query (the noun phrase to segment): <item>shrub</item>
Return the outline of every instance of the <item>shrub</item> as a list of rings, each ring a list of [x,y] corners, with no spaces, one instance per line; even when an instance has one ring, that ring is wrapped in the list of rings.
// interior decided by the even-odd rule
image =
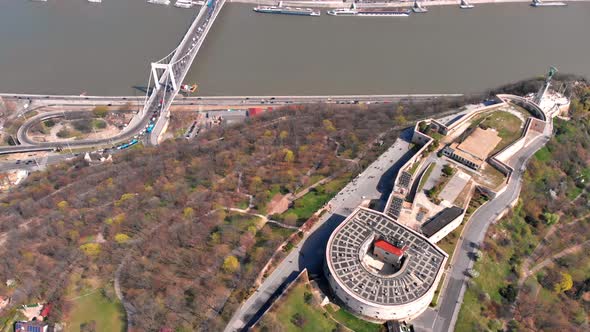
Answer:
[[[87,119],[82,119],[80,120],[72,121],[72,126],[77,130],[84,133],[89,133],[92,129],[92,121]]]
[[[58,131],[57,136],[60,138],[68,138],[72,136],[73,135],[72,131],[71,131],[64,127],[60,130]]]
[[[292,316],[291,321],[295,326],[301,328],[306,324],[306,320],[300,313],[296,313]]]

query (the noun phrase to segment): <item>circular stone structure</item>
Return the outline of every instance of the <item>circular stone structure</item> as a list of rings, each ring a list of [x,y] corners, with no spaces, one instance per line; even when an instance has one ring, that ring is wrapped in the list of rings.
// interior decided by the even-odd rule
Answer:
[[[328,240],[324,271],[334,295],[350,310],[357,315],[372,320],[411,320],[424,311],[432,301],[437,285],[440,280],[448,255],[422,235],[398,223],[382,213],[364,208],[357,208],[334,231]],[[386,249],[391,243],[403,244],[401,249],[391,245],[391,256],[399,255],[400,262],[396,265],[388,264],[388,259],[382,257],[382,247]],[[375,255],[371,255],[371,247],[376,248]]]

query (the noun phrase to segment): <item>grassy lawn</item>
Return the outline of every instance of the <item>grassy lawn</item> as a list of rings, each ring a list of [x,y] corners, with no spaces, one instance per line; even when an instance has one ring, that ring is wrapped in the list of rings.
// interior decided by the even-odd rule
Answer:
[[[489,320],[481,313],[485,310],[485,306],[479,298],[479,294],[486,293],[489,295],[491,300],[497,303],[502,303],[502,299],[498,291],[505,283],[505,277],[508,275],[510,267],[507,262],[497,263],[492,260],[485,254],[482,259],[474,265],[475,269],[480,272],[480,276],[475,280],[476,284],[467,288],[459,314],[455,329],[457,331],[470,331],[481,330],[481,326],[487,326]]]
[[[424,174],[420,180],[417,190],[417,192],[420,192],[424,186],[426,182],[433,170],[435,166],[435,163],[431,163],[426,170]]]
[[[502,138],[502,139],[492,152],[493,155],[519,138],[522,132],[521,126],[523,125],[523,121],[515,115],[505,111],[497,111],[487,115],[485,118],[480,124],[494,129],[498,132],[498,136]]]
[[[125,315],[121,304],[117,301],[112,301],[103,295],[100,290],[96,290],[81,296],[71,301],[72,309],[68,315],[66,331],[80,331],[80,325],[94,321],[96,325],[96,331],[125,331]]]
[[[271,331],[333,331],[340,324],[355,332],[377,332],[381,330],[382,325],[373,323],[360,319],[343,309],[331,304],[323,308],[317,304],[316,299],[312,300],[309,298],[312,292],[307,275],[302,275],[263,317],[261,321],[254,329],[254,331],[262,330],[263,327]],[[306,302],[306,295],[307,294],[308,300]]]
[[[366,321],[358,318],[352,314],[342,308],[336,309],[329,305],[325,307],[332,317],[333,318],[343,325],[356,332],[376,332],[380,331],[382,325]]]
[[[420,163],[418,162],[416,162],[406,171],[412,175],[414,175],[414,174],[418,167]]]
[[[278,330],[280,325],[280,330],[288,332],[293,331],[331,331],[336,328],[337,324],[332,320],[326,317],[327,313],[318,306],[312,303],[308,304],[305,300],[305,294],[310,292],[310,288],[306,278],[300,278],[263,318],[259,326],[271,326],[269,322],[273,322],[271,330]],[[298,325],[294,324],[297,316],[302,317]]]
[[[583,189],[582,189],[575,186],[570,188],[569,188],[566,193],[566,196],[571,200],[575,199],[577,197],[582,193]]]
[[[241,234],[247,231],[251,227],[258,229],[262,227],[262,219],[258,217],[250,215],[237,212],[232,212],[227,214],[224,220],[225,223],[230,224]]]
[[[551,160],[551,153],[546,146],[545,146],[535,153],[534,157],[539,161],[543,162],[547,162]]]
[[[472,288],[468,288],[465,293],[463,301],[455,327],[455,331],[476,331],[478,326],[483,326],[487,325],[487,319],[481,316],[482,307],[476,293]]]
[[[294,206],[283,213],[280,218],[282,220],[288,213],[296,213],[298,224],[301,224],[311,217],[311,216],[323,206],[343,188],[350,180],[350,174],[345,175],[337,178],[322,185],[320,185],[312,189],[306,194],[294,202]]]
[[[502,139],[491,153],[491,156],[512,143],[520,137],[522,132],[523,121],[515,115],[507,111],[501,110],[497,110],[492,112],[487,112],[475,118],[472,122],[470,128],[465,131],[469,133],[478,126],[482,126],[492,128],[496,130],[500,138]]]

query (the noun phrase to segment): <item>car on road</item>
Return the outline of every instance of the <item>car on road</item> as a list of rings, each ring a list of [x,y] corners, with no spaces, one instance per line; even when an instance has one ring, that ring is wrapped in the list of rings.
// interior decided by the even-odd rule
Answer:
[[[21,162],[21,160],[17,160],[16,163],[16,164],[20,164]]]

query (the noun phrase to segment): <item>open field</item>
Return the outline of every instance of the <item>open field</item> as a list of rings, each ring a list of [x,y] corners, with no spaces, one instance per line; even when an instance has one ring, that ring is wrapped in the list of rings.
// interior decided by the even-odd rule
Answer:
[[[357,332],[378,332],[382,330],[382,325],[373,323],[360,319],[343,309],[333,304],[329,304],[323,308],[318,304],[318,300],[312,293],[313,291],[306,274],[300,276],[275,305],[263,317],[256,330],[281,331],[293,332],[298,331],[331,331],[338,330],[342,325],[351,330]]]
[[[294,201],[293,206],[280,215],[279,219],[283,220],[288,214],[295,213],[297,216],[297,224],[301,225],[323,206],[342,188],[350,181],[350,174],[345,175],[337,178],[322,185],[320,185],[312,189],[306,194],[300,198]]]
[[[323,309],[309,300],[306,303],[306,298],[310,299],[311,293],[311,286],[308,284],[306,276],[301,276],[288,290],[283,296],[263,318],[260,325],[262,331],[265,327],[272,331],[284,331],[288,332],[297,331],[306,331],[310,330],[319,331],[331,331],[337,327],[336,322],[325,317],[327,315]]]
[[[501,140],[491,153],[490,156],[501,150],[515,141],[521,136],[522,128],[524,124],[523,120],[508,111],[498,110],[490,113],[485,113],[478,117],[473,122],[472,127],[479,126],[485,128],[492,128],[496,130]]]
[[[71,302],[72,309],[66,322],[66,332],[83,331],[82,326],[95,326],[95,331],[125,331],[125,320],[123,308],[118,301],[113,301],[108,298],[99,290],[95,290],[88,293],[80,295]]]

